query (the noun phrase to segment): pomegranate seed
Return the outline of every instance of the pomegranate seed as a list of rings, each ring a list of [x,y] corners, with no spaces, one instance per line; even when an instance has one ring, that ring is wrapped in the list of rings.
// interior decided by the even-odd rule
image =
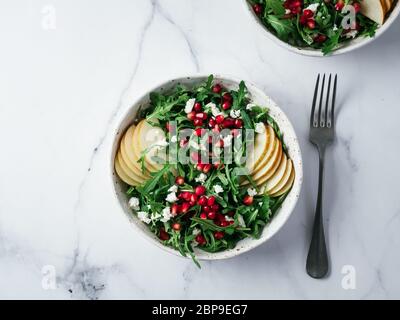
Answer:
[[[203,171],[204,165],[205,164],[199,163],[198,163],[196,167],[197,170],[202,171]]]
[[[353,5],[354,8],[356,13],[359,13],[361,9],[361,7],[360,3],[356,2],[354,2]]]
[[[220,224],[221,227],[227,227],[229,224],[229,222],[227,221],[221,221]]]
[[[177,204],[173,204],[171,207],[171,212],[173,216],[176,216],[180,211],[180,206]]]
[[[336,11],[340,11],[342,10],[344,6],[344,2],[343,0],[339,0],[336,4],[335,7]]]
[[[202,136],[203,130],[202,128],[196,128],[194,132],[195,132],[195,135],[199,137]]]
[[[183,185],[185,182],[183,177],[181,176],[177,176],[179,177],[176,177],[175,181],[177,185]]]
[[[166,126],[166,130],[169,132],[171,132],[172,129],[169,122],[167,122],[165,126]]]
[[[194,193],[191,195],[190,202],[195,204],[197,202],[198,196]]]
[[[222,115],[217,115],[215,119],[215,122],[218,124],[222,124],[224,121],[224,116]]]
[[[164,241],[169,239],[169,235],[162,227],[159,231],[159,238]]]
[[[200,215],[200,218],[204,220],[207,219],[207,214],[204,212],[203,211]]]
[[[206,189],[204,186],[200,185],[196,187],[195,190],[195,194],[199,196],[203,195],[205,193]]]
[[[256,14],[256,15],[260,16],[262,13],[263,9],[262,5],[258,4],[254,4],[253,7],[253,9]]]
[[[200,245],[204,245],[206,242],[206,240],[204,236],[200,234],[196,236],[195,241]]]
[[[307,9],[303,11],[303,15],[307,18],[312,18],[314,14],[312,10]]]
[[[204,205],[206,206],[202,206],[204,207],[202,208],[204,212],[208,213],[208,211],[209,213],[211,209],[208,205]]]
[[[248,195],[246,195],[243,200],[243,203],[248,206],[252,204],[253,202],[253,197]]]
[[[212,211],[210,211],[209,213],[208,211],[207,217],[212,220],[214,220],[216,216],[216,213]]]
[[[196,113],[195,111],[191,111],[191,112],[187,114],[187,118],[192,121],[195,119]]]
[[[211,164],[205,164],[202,171],[204,172],[202,173],[207,173],[211,170],[212,166]]]
[[[214,196],[210,196],[208,199],[207,204],[209,206],[211,206],[215,204],[215,198]]]
[[[226,118],[223,122],[222,126],[225,128],[229,128],[233,126],[234,126],[234,120],[231,118]]]
[[[216,122],[215,120],[211,118],[209,121],[208,125],[211,129],[212,128],[215,126]]]
[[[319,35],[317,35],[314,39],[315,42],[318,43],[322,43],[326,41],[327,37],[325,35],[321,34]]]
[[[232,136],[235,137],[239,136],[240,134],[240,130],[239,130],[235,128],[236,129],[232,129],[231,132]]]
[[[310,18],[307,22],[307,27],[310,29],[315,29],[315,21],[311,19]]]
[[[225,219],[224,215],[220,214],[222,213],[217,213],[216,216],[216,220],[218,220],[218,224],[219,223],[223,221],[225,221]]]
[[[227,213],[228,216],[233,217],[235,213],[234,211],[231,211]]]
[[[243,121],[240,119],[235,119],[234,122],[234,126],[237,128],[242,128],[243,125]]]
[[[220,207],[218,204],[215,204],[211,206],[211,210],[216,212],[219,211]]]
[[[201,196],[198,201],[197,204],[201,206],[203,206],[207,204],[207,198],[205,196]]]
[[[189,201],[191,197],[191,193],[187,191],[185,191],[180,194],[182,199],[183,199],[187,201]]]
[[[232,96],[227,92],[223,94],[223,100],[228,101],[232,102],[230,101],[232,101]]]
[[[194,126],[198,127],[203,125],[203,120],[198,118],[195,118],[193,121]]]
[[[216,84],[212,87],[212,91],[217,94],[221,93],[222,89],[222,86],[220,84]]]
[[[206,120],[207,118],[207,114],[203,112],[198,112],[200,113],[197,113],[195,117],[199,119]]]
[[[202,110],[202,106],[201,103],[197,102],[194,104],[194,111],[199,112]]]
[[[173,222],[172,227],[175,231],[179,231],[181,228],[181,224],[179,223],[174,223]]]
[[[218,231],[214,232],[214,235],[215,239],[219,240],[223,238],[225,234],[223,234],[225,233],[221,231]]]
[[[232,105],[231,102],[226,100],[226,102],[225,100],[222,104],[222,108],[225,110],[229,109],[231,106]]]
[[[191,206],[189,202],[184,202],[183,204],[182,202],[181,211],[182,213],[186,213],[190,208]]]

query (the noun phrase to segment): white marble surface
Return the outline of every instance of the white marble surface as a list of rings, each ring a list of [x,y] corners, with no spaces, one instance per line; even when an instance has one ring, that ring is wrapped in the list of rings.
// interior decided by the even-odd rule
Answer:
[[[398,83],[400,71],[399,19],[379,40],[361,50],[339,57],[319,59],[302,57],[285,51],[266,38],[245,11],[242,0],[84,0],[0,0],[0,143],[2,150],[0,175],[0,298],[77,299],[155,298],[182,299],[190,298],[253,299],[273,298],[306,299],[314,298],[331,299],[400,298],[400,201],[398,184],[400,172],[396,167],[400,155],[398,121],[400,116]],[[137,95],[161,80],[195,72],[225,73],[255,82],[279,103],[292,121],[300,139],[304,160],[305,179],[301,198],[293,215],[284,227],[272,240],[249,253],[226,261],[204,262],[200,271],[190,261],[170,255],[151,245],[133,231],[112,195],[110,181],[106,174],[111,128],[120,114]],[[315,77],[318,72],[337,72],[339,76],[339,109],[337,123],[338,142],[328,151],[325,208],[326,224],[332,267],[330,276],[324,280],[310,279],[305,272],[305,259],[308,248],[317,187],[317,153],[307,140],[309,110]],[[356,272],[356,288],[349,290],[342,288],[343,268],[352,265]],[[45,270],[56,271],[56,287],[43,286],[43,274]],[[51,13],[57,18],[52,26]]]

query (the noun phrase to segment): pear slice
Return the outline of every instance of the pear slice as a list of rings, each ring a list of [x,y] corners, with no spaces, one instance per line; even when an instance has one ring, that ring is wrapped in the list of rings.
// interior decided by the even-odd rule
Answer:
[[[114,162],[115,170],[120,179],[127,184],[132,186],[136,186],[138,185],[136,181],[135,181],[125,174],[125,173],[122,169],[118,159],[117,156]]]
[[[161,170],[163,167],[163,165],[154,161],[153,157],[157,156],[165,160],[165,151],[159,150],[157,145],[163,140],[165,140],[165,136],[164,132],[161,128],[153,126],[148,122],[146,120],[142,120],[138,125],[135,131],[133,138],[133,144],[134,150],[137,156],[141,157],[141,154],[144,153],[144,160],[146,164],[147,169],[151,172],[155,172]],[[153,122],[158,122],[154,118]]]
[[[267,193],[276,186],[283,177],[285,173],[287,164],[287,158],[285,154],[286,153],[282,153],[281,159],[278,167],[274,173],[270,178],[266,180],[266,185],[265,192]]]
[[[276,197],[280,196],[284,194],[291,189],[292,186],[295,178],[295,170],[292,170],[291,174],[289,178],[289,179],[284,187],[275,193],[271,193],[270,196],[272,197]]]
[[[273,194],[277,192],[285,186],[289,179],[291,175],[293,169],[293,165],[291,160],[289,158],[287,161],[285,172],[281,180],[272,188],[271,187],[267,181],[267,183],[266,190],[268,194]]]
[[[253,175],[266,165],[273,155],[274,152],[277,144],[278,143],[278,139],[276,139],[276,136],[274,131],[272,127],[270,126],[269,125],[270,137],[270,141],[268,145],[268,148],[264,156],[264,157],[255,168],[253,174],[252,172]]]
[[[275,171],[276,169],[279,165],[281,157],[283,152],[281,143],[279,139],[275,138],[276,141],[275,144],[274,150],[272,155],[265,165],[252,175],[253,180],[254,180],[257,185],[262,185],[266,180],[270,178]]]
[[[122,158],[130,170],[136,175],[140,177],[149,179],[151,175],[142,172],[141,164],[138,162],[139,158],[134,151],[132,140],[136,126],[133,125],[129,127],[121,141],[121,145],[120,149]]]
[[[375,0],[364,0],[359,4],[361,4],[361,8],[360,12],[365,16],[376,22],[381,25],[383,24],[385,20],[386,10],[384,6],[383,5],[383,1]]]
[[[121,152],[118,152],[117,157],[119,164],[124,173],[131,179],[134,181],[139,185],[139,184],[143,184],[147,179],[144,178],[144,177],[136,175],[127,165],[123,158],[122,157]]]
[[[266,125],[264,132],[256,134],[254,142],[254,148],[251,152],[246,162],[246,168],[249,170],[250,174],[254,172],[259,164],[264,159],[267,152],[268,148],[271,144],[273,137],[271,134],[271,127]],[[273,128],[272,133],[273,134]]]

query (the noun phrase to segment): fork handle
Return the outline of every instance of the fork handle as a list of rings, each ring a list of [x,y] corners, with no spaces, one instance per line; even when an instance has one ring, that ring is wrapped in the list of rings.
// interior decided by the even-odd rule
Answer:
[[[319,148],[319,175],[318,194],[316,210],[315,215],[311,242],[307,258],[306,267],[307,272],[311,277],[319,279],[324,277],[328,272],[329,266],[328,257],[325,239],[323,223],[322,207],[323,185],[324,166],[325,148]]]

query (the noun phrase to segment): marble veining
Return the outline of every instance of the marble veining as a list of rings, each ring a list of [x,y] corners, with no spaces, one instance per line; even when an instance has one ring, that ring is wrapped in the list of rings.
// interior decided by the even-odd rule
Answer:
[[[398,21],[381,37],[372,44],[350,54],[323,59],[298,56],[272,43],[251,20],[242,0],[130,0],[46,1],[18,0],[2,2],[0,6],[0,32],[4,49],[0,62],[0,143],[4,150],[0,170],[0,298],[45,299],[243,299],[396,299],[400,298],[399,255],[400,200],[398,196],[399,171],[395,169],[395,160],[400,156],[398,123],[400,91],[392,89],[400,71]],[[113,196],[107,170],[112,130],[121,115],[137,96],[161,81],[197,72],[227,74],[253,82],[274,99],[292,121],[301,145],[304,165],[304,179],[302,193],[294,213],[282,230],[265,244],[241,256],[223,261],[203,261],[201,271],[189,260],[171,255],[153,246],[132,229]],[[315,76],[321,72],[339,74],[339,88],[336,141],[327,154],[324,212],[332,268],[328,278],[320,281],[309,278],[305,272],[305,260],[309,244],[317,187],[317,153],[308,140],[308,120]]]

